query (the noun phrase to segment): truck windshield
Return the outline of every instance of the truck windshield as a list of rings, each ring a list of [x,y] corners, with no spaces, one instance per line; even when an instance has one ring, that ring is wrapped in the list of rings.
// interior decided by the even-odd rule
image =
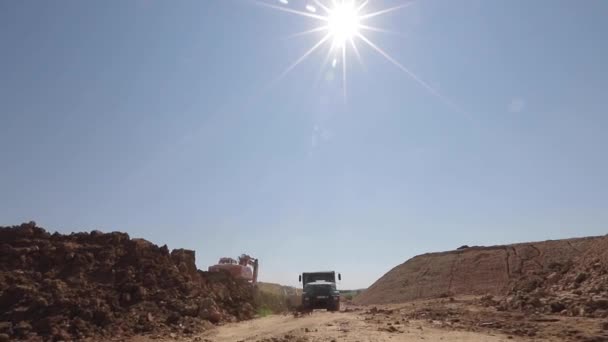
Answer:
[[[335,282],[335,274],[330,272],[326,273],[316,273],[304,274],[303,278],[305,284],[312,282],[319,281]]]

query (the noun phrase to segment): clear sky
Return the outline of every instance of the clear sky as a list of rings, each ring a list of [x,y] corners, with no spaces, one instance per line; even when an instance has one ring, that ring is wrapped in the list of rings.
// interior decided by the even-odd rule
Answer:
[[[347,52],[347,94],[344,98],[340,60],[320,68],[329,48],[323,46],[281,79],[279,75],[322,37],[322,32],[290,38],[292,34],[317,27],[319,21],[265,7],[246,0],[156,0],[52,1],[8,0],[0,4],[0,224],[10,225],[32,220],[52,231],[118,230],[168,246],[196,249],[198,268],[205,268],[221,257],[245,253],[260,258],[262,280],[296,285],[298,272],[334,268],[343,274],[342,288],[366,287],[394,266],[419,253],[454,249],[464,244],[483,245],[606,234],[608,225],[608,110],[608,1],[557,1],[420,0],[406,8],[369,19],[370,23],[394,33],[368,32],[367,37],[438,92],[439,98],[360,40],[361,65],[351,50]],[[371,12],[404,3],[399,0],[372,0],[366,9]],[[269,4],[305,11],[306,0],[290,0],[288,4],[267,0]]]

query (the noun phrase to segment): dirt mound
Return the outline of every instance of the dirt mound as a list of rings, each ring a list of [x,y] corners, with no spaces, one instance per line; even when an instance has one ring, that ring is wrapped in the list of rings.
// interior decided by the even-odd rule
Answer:
[[[229,274],[203,272],[196,269],[194,251],[177,249],[170,252],[166,245],[159,247],[143,239],[132,239],[125,233],[114,232],[105,234],[97,231],[67,235],[51,234],[31,223],[13,227],[0,227],[0,334],[7,334],[11,339],[34,340],[80,340],[90,336],[99,339],[142,333],[169,333],[178,335],[194,333],[213,323],[251,318],[254,313],[252,285],[233,279]]]
[[[513,282],[508,295],[494,306],[502,310],[518,309],[516,310],[550,313],[557,313],[570,316],[608,317],[608,236],[596,239],[586,246],[579,256],[567,263],[554,263],[541,272],[521,277]]]
[[[602,238],[590,237],[576,239],[560,240],[487,247],[470,247],[464,246],[454,251],[419,255],[394,268],[378,280],[369,288],[354,299],[355,304],[372,304],[397,303],[417,299],[443,297],[458,295],[508,294],[517,279],[525,279],[529,286],[536,287],[535,282],[542,283],[542,278],[534,280],[536,274],[544,274],[556,265],[565,265],[570,264],[599,242]]]

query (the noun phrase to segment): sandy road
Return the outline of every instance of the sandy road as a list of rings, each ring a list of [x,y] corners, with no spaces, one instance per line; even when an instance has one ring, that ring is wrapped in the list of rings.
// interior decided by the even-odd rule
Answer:
[[[301,317],[290,315],[272,315],[267,317],[213,327],[204,333],[193,335],[182,335],[174,333],[162,336],[138,336],[128,341],[133,342],[156,341],[163,342],[175,341],[188,342],[336,342],[340,341],[351,342],[424,341],[489,342],[525,341],[532,342],[591,342],[608,341],[608,323],[604,319],[573,317],[558,315],[540,315],[517,312],[499,311],[491,307],[478,306],[478,298],[463,298],[424,300],[399,304],[379,306],[346,306],[343,311],[335,313],[320,311]]]
[[[224,325],[193,339],[197,341],[209,341],[226,342],[247,341],[260,342],[264,341],[277,342],[292,341],[296,342],[347,341],[357,342],[372,341],[425,341],[486,342],[515,341],[519,339],[503,335],[457,331],[435,328],[431,324],[420,321],[396,322],[373,321],[366,319],[363,315],[353,312],[330,313],[321,311],[301,318],[295,318],[291,316],[276,315],[244,322]]]

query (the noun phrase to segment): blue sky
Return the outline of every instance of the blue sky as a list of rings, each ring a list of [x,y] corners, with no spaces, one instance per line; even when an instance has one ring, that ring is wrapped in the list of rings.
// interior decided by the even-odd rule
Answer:
[[[118,230],[174,248],[196,249],[198,268],[205,268],[222,256],[235,256],[244,252],[260,258],[262,280],[296,285],[298,272],[334,268],[343,274],[342,287],[365,287],[394,266],[419,253],[453,249],[462,245],[483,245],[605,234],[608,221],[608,181],[606,92],[608,88],[607,1],[458,1],[420,0],[407,8],[370,19],[370,23],[399,34],[369,33],[369,38],[459,108],[451,107],[363,43],[358,43],[363,66],[350,51],[347,60],[347,97],[342,96],[341,66],[320,68],[328,48],[321,48],[279,81],[277,77],[321,38],[319,33],[288,39],[291,34],[313,28],[317,21],[239,0],[25,1],[0,1],[0,224],[8,225],[33,220],[53,231]],[[391,7],[402,1],[371,1],[368,11]],[[290,0],[289,8],[304,10],[305,0]]]

